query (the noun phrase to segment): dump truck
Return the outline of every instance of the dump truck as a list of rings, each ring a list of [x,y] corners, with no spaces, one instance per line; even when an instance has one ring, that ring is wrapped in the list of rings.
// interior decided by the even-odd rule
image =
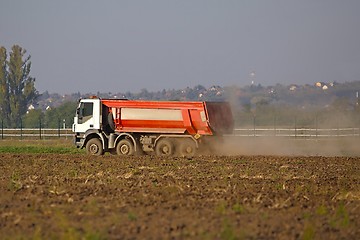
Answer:
[[[230,134],[233,130],[233,118],[229,102],[184,101],[153,101],[118,99],[103,99],[96,97],[92,97],[85,99],[80,99],[72,127],[74,134],[74,143],[79,148],[85,148],[87,153],[91,155],[101,155],[106,152],[119,155],[130,155],[153,154],[159,156],[178,156],[191,157],[204,150],[210,150],[213,144],[218,144],[224,134]]]

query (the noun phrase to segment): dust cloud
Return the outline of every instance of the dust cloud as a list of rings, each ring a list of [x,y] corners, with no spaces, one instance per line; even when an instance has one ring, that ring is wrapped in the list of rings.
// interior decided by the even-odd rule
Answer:
[[[248,137],[226,136],[221,144],[217,144],[217,152],[222,155],[264,155],[287,156],[360,156],[360,137],[332,138],[310,138],[306,139],[302,138],[296,139],[297,138],[273,137]]]
[[[360,156],[360,136],[351,129],[359,129],[359,109],[335,109],[330,107],[317,109],[299,109],[295,107],[294,115],[276,128],[297,129],[300,137],[289,136],[238,136],[234,135],[224,136],[223,141],[218,142],[214,145],[217,153],[224,155],[264,155],[287,156]],[[260,119],[263,115],[268,121],[263,121],[250,126],[243,122],[234,122],[238,125],[245,129],[262,129],[275,128],[274,123],[275,118],[279,119],[282,116],[277,116],[275,110],[270,113],[265,111],[261,113],[261,109],[256,109],[257,119]],[[243,121],[242,116],[243,107],[239,101],[240,92],[233,91],[226,99],[230,104],[233,112],[237,114],[237,121]],[[312,132],[306,132],[313,135],[316,129],[316,136],[308,137],[301,137],[302,129],[312,129]],[[280,110],[282,106],[277,106]],[[295,124],[293,119],[297,119]]]

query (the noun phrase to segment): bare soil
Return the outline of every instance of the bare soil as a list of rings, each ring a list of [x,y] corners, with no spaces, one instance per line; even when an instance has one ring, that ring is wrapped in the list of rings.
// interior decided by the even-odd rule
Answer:
[[[149,156],[124,158],[109,155],[97,157],[83,155],[47,154],[0,154],[0,235],[2,239],[357,239],[360,235],[360,157],[282,156],[200,156],[189,159],[183,158],[161,158]]]

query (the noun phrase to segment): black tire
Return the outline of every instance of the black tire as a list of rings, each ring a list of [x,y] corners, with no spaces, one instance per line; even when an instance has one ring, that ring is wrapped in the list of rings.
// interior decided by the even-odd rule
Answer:
[[[165,157],[172,156],[174,153],[174,146],[173,142],[168,139],[164,138],[162,139],[160,139],[156,144],[155,148],[155,152],[157,156],[167,156]]]
[[[110,128],[112,132],[115,130],[115,124],[112,113],[109,113],[107,119],[109,128]]]
[[[110,149],[109,152],[111,155],[117,155],[116,148],[112,148],[114,149]]]
[[[90,155],[92,155],[99,156],[104,154],[103,145],[102,147],[102,142],[97,138],[91,138],[86,144],[86,152]]]
[[[118,155],[125,156],[129,156],[134,155],[134,146],[132,142],[128,139],[123,139],[117,144],[116,148],[116,152]]]
[[[190,139],[181,139],[180,141],[179,139],[178,155],[182,157],[193,157],[195,155],[196,151],[196,145],[194,141]]]

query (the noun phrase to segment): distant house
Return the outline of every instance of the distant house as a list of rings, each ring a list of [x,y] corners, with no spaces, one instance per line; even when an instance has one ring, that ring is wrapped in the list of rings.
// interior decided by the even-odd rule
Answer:
[[[289,88],[290,91],[295,91],[297,88],[297,86],[295,85],[291,85]]]
[[[30,106],[29,104],[28,110],[31,111],[29,110],[34,110],[35,108],[33,104],[31,104]]]
[[[328,85],[324,82],[316,82],[315,85],[316,87],[323,88],[325,86],[326,86]],[[332,85],[330,84],[329,84],[330,86]]]
[[[322,82],[317,82],[316,81],[315,86],[321,88],[322,86]]]
[[[327,90],[329,87],[330,85],[331,87],[335,85],[332,83],[328,84],[323,82],[317,82],[316,81],[315,86],[322,89],[323,90]]]

